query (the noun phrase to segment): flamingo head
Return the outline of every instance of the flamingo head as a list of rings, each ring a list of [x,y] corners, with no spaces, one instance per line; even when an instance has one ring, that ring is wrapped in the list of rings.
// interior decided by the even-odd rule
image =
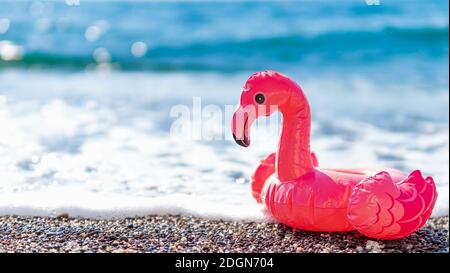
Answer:
[[[240,146],[247,147],[250,145],[250,129],[252,124],[258,117],[265,116],[269,116],[274,112],[278,110],[282,112],[291,108],[290,101],[292,93],[301,89],[296,83],[283,74],[273,71],[266,71],[253,74],[246,82],[241,93],[239,106],[233,115],[232,122],[232,132],[235,140]]]

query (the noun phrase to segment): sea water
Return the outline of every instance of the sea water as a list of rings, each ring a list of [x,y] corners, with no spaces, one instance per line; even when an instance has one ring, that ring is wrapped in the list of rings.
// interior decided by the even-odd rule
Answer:
[[[439,195],[434,215],[448,215],[449,167],[448,1],[413,1],[395,2],[381,1],[379,5],[369,5],[364,1],[169,1],[87,1],[0,1],[0,214],[54,216],[65,213],[76,217],[111,218],[153,214],[183,214],[222,219],[266,220],[263,211],[250,196],[249,179],[260,159],[277,149],[279,127],[270,124],[280,124],[280,115],[259,121],[252,132],[252,145],[246,149],[236,145],[231,137],[229,108],[237,104],[242,86],[253,72],[268,69],[278,70],[291,77],[301,85],[310,102],[313,117],[311,145],[323,167],[353,167],[382,166],[398,168],[408,173],[417,168],[434,177]],[[180,138],[173,130],[179,107],[190,110],[188,135]],[[195,124],[193,110],[200,104],[201,123]],[[208,113],[209,108],[220,112],[213,119]]]

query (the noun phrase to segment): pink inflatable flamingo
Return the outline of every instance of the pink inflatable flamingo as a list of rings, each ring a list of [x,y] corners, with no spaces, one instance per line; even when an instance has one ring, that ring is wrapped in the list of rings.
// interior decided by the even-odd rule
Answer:
[[[430,176],[424,179],[418,169],[408,175],[398,170],[385,168],[349,169],[319,169],[315,155],[310,150],[310,130],[311,118],[309,104],[301,88],[288,77],[273,71],[257,72],[248,79],[242,91],[239,107],[233,115],[232,124],[233,137],[239,145],[246,147],[250,145],[250,128],[255,119],[261,116],[268,116],[276,110],[282,112],[283,124],[278,151],[267,156],[258,167],[252,177],[252,187],[253,195],[258,202],[264,203],[269,214],[279,221],[291,227],[306,230],[332,232],[356,230],[369,237],[381,239],[395,239],[407,236],[422,227],[430,216],[437,197],[434,181]],[[276,172],[277,179],[267,179]]]

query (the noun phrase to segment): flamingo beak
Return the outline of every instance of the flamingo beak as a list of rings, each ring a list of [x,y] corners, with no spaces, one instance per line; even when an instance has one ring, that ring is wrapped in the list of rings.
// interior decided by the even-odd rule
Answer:
[[[233,137],[236,143],[240,145],[240,146],[247,147],[250,145],[250,138],[244,134],[240,137],[237,137],[235,133],[233,133]],[[245,119],[244,128],[244,133],[246,130],[246,125],[248,121],[248,119]]]
[[[233,115],[232,122],[232,131],[233,137],[237,144],[244,147],[248,147],[250,144],[250,140],[249,136],[250,134],[249,129],[254,118],[252,120],[252,115],[249,115],[249,113],[245,111],[244,111],[242,107],[239,107],[235,112]]]

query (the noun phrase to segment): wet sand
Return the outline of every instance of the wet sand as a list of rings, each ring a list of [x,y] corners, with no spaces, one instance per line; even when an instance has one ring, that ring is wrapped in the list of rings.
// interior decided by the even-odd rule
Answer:
[[[139,218],[131,218],[119,220],[94,220],[69,218],[65,215],[57,218],[4,216],[0,218],[0,252],[449,252],[449,236],[448,217],[432,218],[424,228],[404,239],[392,241],[378,241],[369,239],[355,232],[341,233],[317,233],[294,230],[281,224],[208,220],[196,217],[176,216],[151,216]]]

